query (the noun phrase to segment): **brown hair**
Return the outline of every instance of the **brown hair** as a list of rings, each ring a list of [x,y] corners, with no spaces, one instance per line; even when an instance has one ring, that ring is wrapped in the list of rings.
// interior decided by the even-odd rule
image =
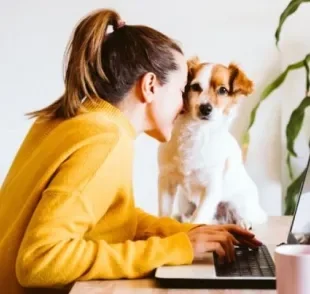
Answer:
[[[82,105],[82,99],[85,97],[89,98],[98,97],[114,105],[118,104],[130,90],[139,78],[148,72],[154,72],[162,85],[166,82],[168,73],[178,68],[174,58],[172,49],[182,53],[180,47],[172,40],[163,34],[149,27],[143,26],[132,26],[121,24],[121,19],[118,13],[112,10],[100,9],[83,18],[74,31],[67,53],[67,61],[65,76],[65,92],[57,101],[43,109],[29,113],[30,117],[53,118],[70,118],[76,116]],[[113,28],[113,32],[107,34],[107,30],[110,24]]]

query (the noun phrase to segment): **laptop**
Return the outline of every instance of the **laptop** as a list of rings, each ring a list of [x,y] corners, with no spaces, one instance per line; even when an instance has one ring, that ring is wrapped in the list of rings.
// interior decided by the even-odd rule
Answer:
[[[210,254],[199,262],[195,261],[192,265],[172,266],[162,266],[156,269],[155,274],[155,278],[160,287],[169,288],[195,288],[218,289],[276,289],[275,265],[272,257],[274,252],[270,252],[265,244],[254,250],[249,248],[235,247],[235,253],[236,261],[230,264],[220,261],[216,253]],[[301,181],[300,189],[294,214],[286,241],[277,245],[306,243],[310,245],[310,216],[309,212],[310,202],[310,156]]]

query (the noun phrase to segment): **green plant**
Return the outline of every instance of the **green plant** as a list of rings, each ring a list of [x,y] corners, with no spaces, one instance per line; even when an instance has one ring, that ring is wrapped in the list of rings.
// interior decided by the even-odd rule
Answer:
[[[286,70],[277,77],[276,79],[266,86],[262,93],[259,101],[252,111],[250,117],[249,125],[243,139],[243,146],[246,151],[250,141],[250,130],[255,121],[256,117],[257,111],[262,102],[270,96],[270,94],[280,87],[285,80],[290,71],[305,69],[305,96],[302,101],[292,113],[286,128],[286,141],[287,155],[286,162],[288,169],[291,182],[287,189],[285,199],[285,215],[290,215],[294,213],[296,202],[296,195],[298,194],[302,180],[305,174],[305,170],[297,177],[294,176],[291,163],[291,159],[298,156],[294,149],[294,144],[303,124],[306,108],[310,106],[310,71],[309,67],[310,61],[310,52],[302,60],[287,66]],[[278,44],[282,28],[284,23],[288,17],[295,13],[302,3],[310,2],[310,0],[291,0],[290,2],[280,16],[279,23],[275,33],[276,47]],[[309,143],[309,149],[310,147],[310,141]]]

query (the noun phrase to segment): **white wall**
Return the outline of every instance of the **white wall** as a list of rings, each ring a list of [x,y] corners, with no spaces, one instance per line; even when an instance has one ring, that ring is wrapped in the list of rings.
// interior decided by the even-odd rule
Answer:
[[[257,91],[253,96],[245,100],[239,117],[232,130],[239,141],[246,126],[250,110],[256,102],[263,87],[270,79],[279,73],[284,64],[283,57],[276,49],[274,42],[274,33],[280,13],[289,0],[272,1],[268,0],[253,1],[241,0],[203,0],[199,1],[161,0],[154,1],[132,0],[65,0],[44,1],[34,0],[22,1],[14,0],[8,1],[0,0],[0,90],[0,131],[1,135],[0,182],[4,179],[6,173],[21,142],[31,123],[23,117],[24,113],[44,106],[51,102],[61,94],[63,89],[62,76],[62,60],[65,47],[73,28],[81,17],[93,9],[104,7],[117,9],[128,24],[146,24],[162,31],[181,42],[187,56],[196,54],[209,61],[227,63],[231,61],[237,61],[255,82]],[[258,121],[252,132],[252,141],[248,156],[247,167],[249,172],[258,185],[262,195],[261,200],[265,209],[272,215],[281,214],[281,150],[283,143],[280,113],[283,111],[283,97],[278,90],[270,100],[263,104],[258,114]],[[137,204],[152,213],[157,213],[157,172],[156,153],[157,143],[146,136],[141,136],[137,141],[135,172],[134,181]],[[286,55],[291,60],[294,55],[294,51]],[[287,40],[288,47],[292,46]]]

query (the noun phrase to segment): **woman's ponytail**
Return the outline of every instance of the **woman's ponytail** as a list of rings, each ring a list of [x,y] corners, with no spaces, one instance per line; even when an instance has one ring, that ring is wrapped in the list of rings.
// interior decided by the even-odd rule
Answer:
[[[114,10],[100,10],[94,12],[82,20],[75,29],[67,50],[66,57],[67,61],[65,73],[65,90],[63,95],[55,102],[49,106],[40,110],[29,113],[29,117],[52,118],[70,118],[75,116],[81,108],[82,101],[84,97],[91,98],[98,95],[91,72],[96,71],[101,80],[108,81],[102,67],[102,49],[103,43],[110,25],[116,30],[121,22],[120,16]]]

